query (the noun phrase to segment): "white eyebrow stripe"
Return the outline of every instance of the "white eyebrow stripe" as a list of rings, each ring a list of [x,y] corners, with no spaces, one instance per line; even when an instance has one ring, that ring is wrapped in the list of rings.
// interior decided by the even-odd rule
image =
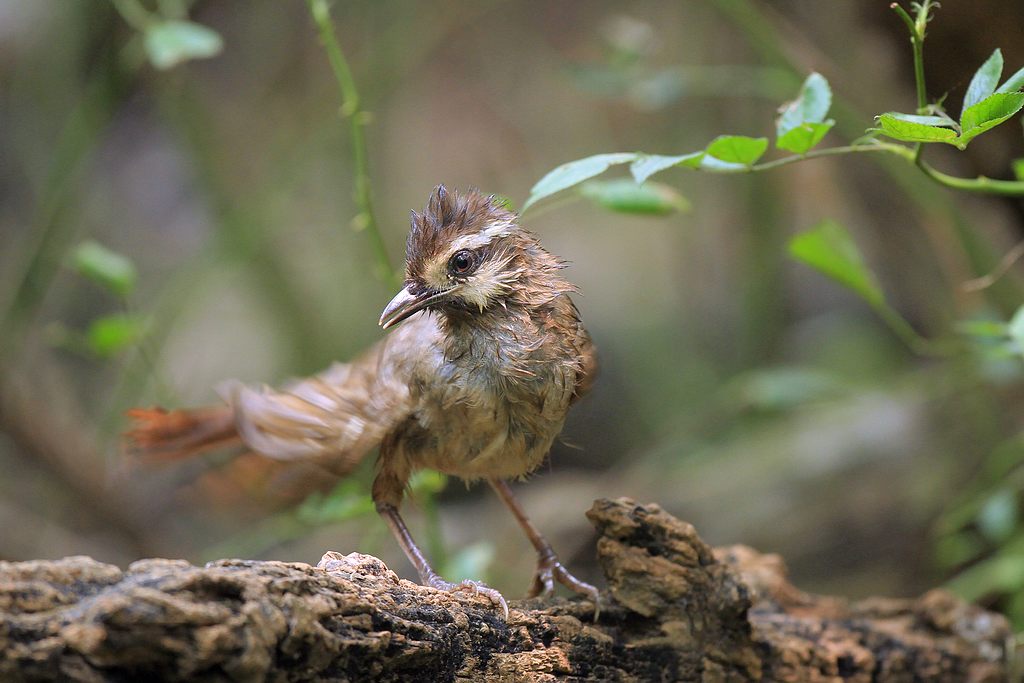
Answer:
[[[495,239],[501,237],[508,237],[511,233],[512,221],[504,220],[490,223],[482,230],[478,233],[470,235],[463,235],[454,240],[451,248],[453,252],[462,249],[473,249],[483,247],[490,243]]]

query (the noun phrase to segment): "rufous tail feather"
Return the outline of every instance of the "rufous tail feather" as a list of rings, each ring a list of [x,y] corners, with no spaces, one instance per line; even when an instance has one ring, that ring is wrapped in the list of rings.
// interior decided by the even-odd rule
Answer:
[[[127,416],[134,421],[133,427],[125,433],[126,449],[129,453],[145,459],[160,460],[172,460],[190,457],[208,451],[241,444],[233,413],[229,406],[219,406],[195,409],[167,411],[161,408],[138,408],[127,411]]]

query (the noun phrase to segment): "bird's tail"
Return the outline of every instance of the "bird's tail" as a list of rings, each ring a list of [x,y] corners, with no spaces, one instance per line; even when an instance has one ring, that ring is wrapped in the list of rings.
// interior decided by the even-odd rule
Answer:
[[[161,408],[138,408],[129,410],[127,414],[134,424],[125,434],[127,452],[146,460],[177,460],[212,450],[242,444],[230,406],[215,406],[195,409],[167,411]]]

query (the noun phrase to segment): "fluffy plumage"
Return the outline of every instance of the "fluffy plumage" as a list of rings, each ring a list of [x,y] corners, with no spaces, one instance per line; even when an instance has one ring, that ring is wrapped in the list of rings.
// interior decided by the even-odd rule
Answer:
[[[423,213],[413,213],[407,246],[405,288],[386,310],[381,324],[406,321],[356,360],[276,390],[227,382],[220,391],[227,409],[134,413],[139,422],[129,436],[138,451],[167,455],[188,454],[237,438],[253,451],[278,460],[317,460],[342,475],[380,444],[379,472],[373,486],[373,497],[426,583],[445,587],[416,548],[396,511],[411,473],[424,466],[469,480],[487,478],[492,484],[529,473],[541,463],[561,429],[569,406],[588,389],[595,373],[594,350],[569,294],[576,289],[560,275],[565,263],[542,248],[535,236],[518,225],[515,215],[479,192],[455,193],[439,185],[431,195]]]

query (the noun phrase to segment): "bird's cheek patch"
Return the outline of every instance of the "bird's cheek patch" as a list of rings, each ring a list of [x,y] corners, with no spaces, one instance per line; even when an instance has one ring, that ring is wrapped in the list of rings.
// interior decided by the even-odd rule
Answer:
[[[500,260],[492,260],[484,263],[477,272],[459,287],[458,296],[472,306],[478,308],[482,311],[492,301],[498,297],[507,294],[510,288],[510,284],[507,280],[504,268],[506,264]]]

